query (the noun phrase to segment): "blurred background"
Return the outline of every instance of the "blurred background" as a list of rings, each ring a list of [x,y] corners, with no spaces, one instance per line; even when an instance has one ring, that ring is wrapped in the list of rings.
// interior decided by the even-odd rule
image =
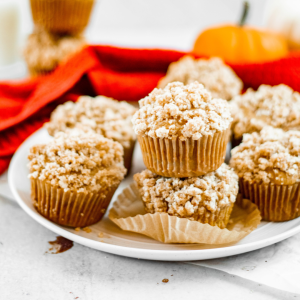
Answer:
[[[133,0],[97,0],[93,10],[89,25],[86,30],[86,36],[89,42],[100,43],[124,46],[141,47],[154,47],[173,48],[183,50],[188,50],[191,48],[197,33],[207,27],[213,25],[224,23],[234,23],[239,20],[242,9],[243,0],[153,0],[149,1]],[[31,33],[33,29],[29,0],[9,0],[17,3],[20,8],[20,14],[21,36],[23,42],[27,35]],[[264,9],[268,0],[250,0],[250,11],[247,24],[251,25],[262,26],[263,22]]]

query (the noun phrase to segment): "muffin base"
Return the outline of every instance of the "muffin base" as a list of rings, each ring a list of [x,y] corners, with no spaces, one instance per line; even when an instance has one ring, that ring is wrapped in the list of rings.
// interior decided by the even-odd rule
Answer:
[[[226,207],[221,209],[217,212],[213,213],[205,209],[204,213],[200,215],[194,216],[195,221],[199,222],[203,224],[208,224],[212,226],[217,226],[222,229],[226,228],[227,225],[229,221],[230,217],[234,204],[233,202],[232,204]]]
[[[261,213],[263,220],[268,221],[278,222],[291,220],[296,218],[300,216],[300,184],[296,183],[292,185],[259,184],[255,183],[250,183],[240,178],[240,192],[242,193],[243,197],[250,200],[257,205]]]
[[[124,151],[124,165],[127,170],[126,176],[128,176],[131,170],[132,164],[133,153],[134,151],[136,141],[131,141],[130,143],[130,147],[128,148],[123,147]]]
[[[61,225],[73,227],[83,227],[94,224],[101,220],[101,219],[105,213],[114,193],[118,186],[111,187],[109,190],[100,190],[95,193],[90,192],[80,193],[68,191],[66,192],[62,189],[40,180],[36,179],[31,179],[31,198],[34,206],[39,213],[49,220]]]
[[[177,138],[173,140],[165,138],[154,138],[144,135],[139,135],[138,139],[141,149],[144,163],[149,170],[159,175],[167,177],[176,177],[180,178],[198,176],[203,175],[218,169],[224,161],[226,154],[226,149],[229,137],[230,129],[228,129],[222,132],[216,133],[212,136],[203,136],[198,140],[194,140],[191,138],[182,141]]]
[[[89,20],[93,5],[94,5],[94,0],[63,0],[65,1],[57,0],[30,0],[32,14],[33,20],[35,24],[42,27],[51,32],[58,33],[63,33],[76,34],[82,32],[87,25]]]

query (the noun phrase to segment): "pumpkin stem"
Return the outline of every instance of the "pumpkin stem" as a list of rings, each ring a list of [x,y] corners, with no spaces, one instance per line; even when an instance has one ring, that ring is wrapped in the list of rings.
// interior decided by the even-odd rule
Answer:
[[[244,1],[243,6],[243,13],[239,23],[239,26],[243,26],[245,23],[246,19],[248,15],[249,7],[249,3],[248,1]]]

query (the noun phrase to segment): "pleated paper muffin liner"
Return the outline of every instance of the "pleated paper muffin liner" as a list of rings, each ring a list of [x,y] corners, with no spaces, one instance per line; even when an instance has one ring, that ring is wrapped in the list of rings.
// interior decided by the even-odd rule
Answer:
[[[144,211],[144,206],[135,183],[133,183],[121,193],[118,197],[109,213],[109,218],[117,225],[124,230],[142,234],[164,243],[193,243],[216,244],[224,244],[237,242],[246,236],[259,225],[261,217],[256,205],[248,200],[238,199],[233,208],[227,228],[221,229],[217,226],[213,226],[195,221],[191,221],[187,219],[169,215],[166,213],[157,213],[151,214]]]
[[[77,34],[83,31],[86,26],[87,26],[90,16],[94,2],[94,0],[30,0],[33,20],[36,25],[54,33],[71,34]]]
[[[173,140],[166,138],[153,138],[146,135],[138,135],[138,139],[141,149],[144,163],[149,170],[159,175],[167,177],[177,177],[177,178],[198,176],[203,175],[218,169],[224,161],[226,154],[226,148],[229,137],[230,129],[215,134],[211,136],[203,136],[198,140],[194,140],[191,138],[182,141],[178,139]]]
[[[262,216],[263,220],[276,222],[292,220],[300,216],[300,187],[299,183],[288,185],[264,184],[251,183],[240,178],[240,191],[245,198],[249,199],[258,206]]]
[[[127,175],[129,174],[131,169],[132,163],[133,154],[136,141],[135,140],[130,142],[130,147],[128,148],[123,147],[124,151],[124,165],[127,170]]]
[[[95,193],[90,192],[80,193],[68,191],[66,192],[62,189],[56,186],[53,186],[47,182],[36,179],[31,179],[31,198],[34,206],[38,212],[46,218],[58,224],[73,227],[83,227],[97,223],[104,215],[114,193],[118,186],[114,186],[110,189],[100,190]]]

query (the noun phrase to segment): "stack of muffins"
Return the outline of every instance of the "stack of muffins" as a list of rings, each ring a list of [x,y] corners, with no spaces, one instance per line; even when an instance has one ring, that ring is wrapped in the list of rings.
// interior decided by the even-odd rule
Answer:
[[[245,198],[249,199],[256,204],[260,210],[263,220],[272,221],[288,221],[300,216],[300,136],[299,132],[300,126],[300,94],[287,86],[282,84],[277,86],[261,85],[256,92],[249,88],[245,94],[234,97],[230,103],[233,120],[232,127],[232,143],[235,147],[232,151],[232,156],[230,164],[238,174],[240,183],[240,191]]]
[[[55,138],[47,144],[36,145],[30,149],[29,160],[31,187],[31,195],[34,206],[40,214],[57,224],[74,227],[83,227],[96,223],[103,217],[115,191],[126,174],[130,169],[134,146],[136,138],[131,123],[131,119],[136,110],[133,106],[123,101],[118,101],[102,96],[94,98],[83,96],[76,103],[67,102],[57,107],[52,114],[50,122],[45,124],[49,134]]]
[[[23,54],[28,66],[29,73],[33,76],[46,74],[54,70],[57,66],[71,55],[82,49],[86,43],[82,33],[88,23],[94,2],[94,0],[30,0],[32,15],[35,27],[34,31],[28,38]]]
[[[211,93],[206,90],[202,84],[195,82],[185,85],[179,82],[169,83],[164,89],[155,89],[146,97],[139,101],[140,108],[133,117],[134,128],[142,151],[144,163],[148,169],[140,173],[134,175],[147,212],[151,213],[160,212],[165,212],[171,215],[220,227],[225,228],[228,222],[238,191],[238,176],[224,162],[230,130],[231,119],[228,102],[222,99],[212,98]]]

